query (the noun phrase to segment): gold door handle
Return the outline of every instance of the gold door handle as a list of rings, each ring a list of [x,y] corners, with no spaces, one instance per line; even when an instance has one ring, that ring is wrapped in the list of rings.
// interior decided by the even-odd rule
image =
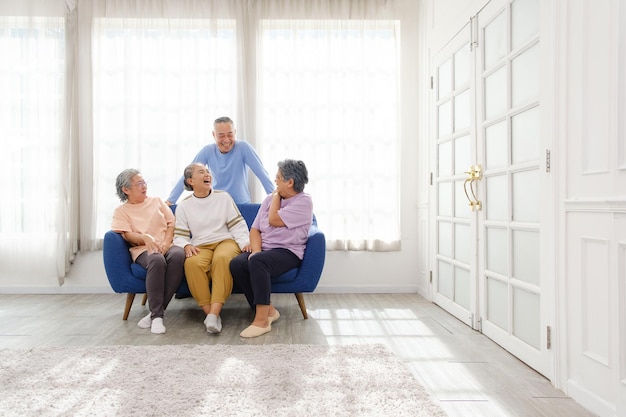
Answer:
[[[464,172],[469,175],[464,182],[464,191],[467,198],[469,202],[469,205],[472,211],[480,211],[482,208],[482,204],[477,198],[475,193],[474,184],[475,181],[480,181],[482,178],[482,165],[474,165],[469,168],[469,171]],[[471,194],[471,198],[468,192],[467,187],[468,183]]]

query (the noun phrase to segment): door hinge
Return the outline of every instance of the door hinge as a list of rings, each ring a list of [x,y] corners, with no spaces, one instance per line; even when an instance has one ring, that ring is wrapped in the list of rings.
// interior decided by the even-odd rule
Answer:
[[[433,270],[429,271],[429,282],[432,283],[433,276],[432,271]]]
[[[434,80],[432,75],[430,78],[430,89],[432,90],[434,87]]]
[[[478,43],[477,38],[478,40],[477,30],[478,32],[477,25],[477,15],[470,17],[470,39],[469,48],[470,52],[474,51],[478,47]]]
[[[547,348],[548,350],[551,349],[551,327],[549,326],[547,326],[547,330],[546,334],[547,340]]]
[[[430,185],[433,185],[433,175],[432,171],[429,175],[429,181]]]
[[[546,149],[546,168],[545,168],[547,173],[551,172],[550,171],[551,159],[551,153],[549,149]]]

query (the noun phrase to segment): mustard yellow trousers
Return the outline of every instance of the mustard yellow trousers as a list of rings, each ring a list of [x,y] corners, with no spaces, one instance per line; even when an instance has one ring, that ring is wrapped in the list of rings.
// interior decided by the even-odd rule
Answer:
[[[215,303],[224,303],[232,292],[233,286],[233,281],[229,266],[232,259],[242,252],[237,243],[231,239],[227,239],[220,242],[198,246],[199,253],[195,255],[185,259],[184,268],[187,282],[191,293],[200,307]]]

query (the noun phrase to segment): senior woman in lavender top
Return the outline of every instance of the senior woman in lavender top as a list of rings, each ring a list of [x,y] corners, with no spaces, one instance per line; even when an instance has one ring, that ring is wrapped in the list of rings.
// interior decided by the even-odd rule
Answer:
[[[278,169],[275,180],[276,188],[262,203],[250,230],[250,252],[243,252],[231,260],[230,267],[234,282],[244,293],[249,303],[255,310],[255,318],[251,325],[241,332],[240,336],[245,338],[256,337],[271,331],[271,324],[281,316],[271,303],[271,279],[278,276],[291,269],[300,266],[312,221],[313,209],[311,196],[303,192],[305,185],[308,181],[308,174],[305,164],[301,161],[287,159],[278,163]]]

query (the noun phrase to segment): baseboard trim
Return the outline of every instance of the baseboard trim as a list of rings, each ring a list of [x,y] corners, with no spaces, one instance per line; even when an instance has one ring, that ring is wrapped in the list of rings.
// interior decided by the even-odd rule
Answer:
[[[615,404],[610,403],[585,387],[579,384],[577,381],[571,379],[567,381],[567,395],[586,409],[599,416],[617,416]]]
[[[98,293],[109,294],[114,292],[110,287],[95,287],[69,286],[65,285],[60,287],[0,287],[0,294],[100,294]]]
[[[379,286],[377,285],[361,286],[327,286],[321,285],[316,288],[315,292],[322,293],[361,293],[365,294],[372,293],[379,293],[381,294],[386,293],[394,294],[403,293],[418,293],[418,285]]]
[[[56,286],[44,287],[0,287],[0,294],[97,294],[101,293],[106,294],[113,293],[112,289],[108,286],[74,286],[70,285],[66,284],[60,287]],[[379,293],[397,294],[412,293],[418,293],[418,285],[382,286],[373,285],[367,286],[327,286],[321,285],[314,291],[320,293],[360,293],[364,294]]]

